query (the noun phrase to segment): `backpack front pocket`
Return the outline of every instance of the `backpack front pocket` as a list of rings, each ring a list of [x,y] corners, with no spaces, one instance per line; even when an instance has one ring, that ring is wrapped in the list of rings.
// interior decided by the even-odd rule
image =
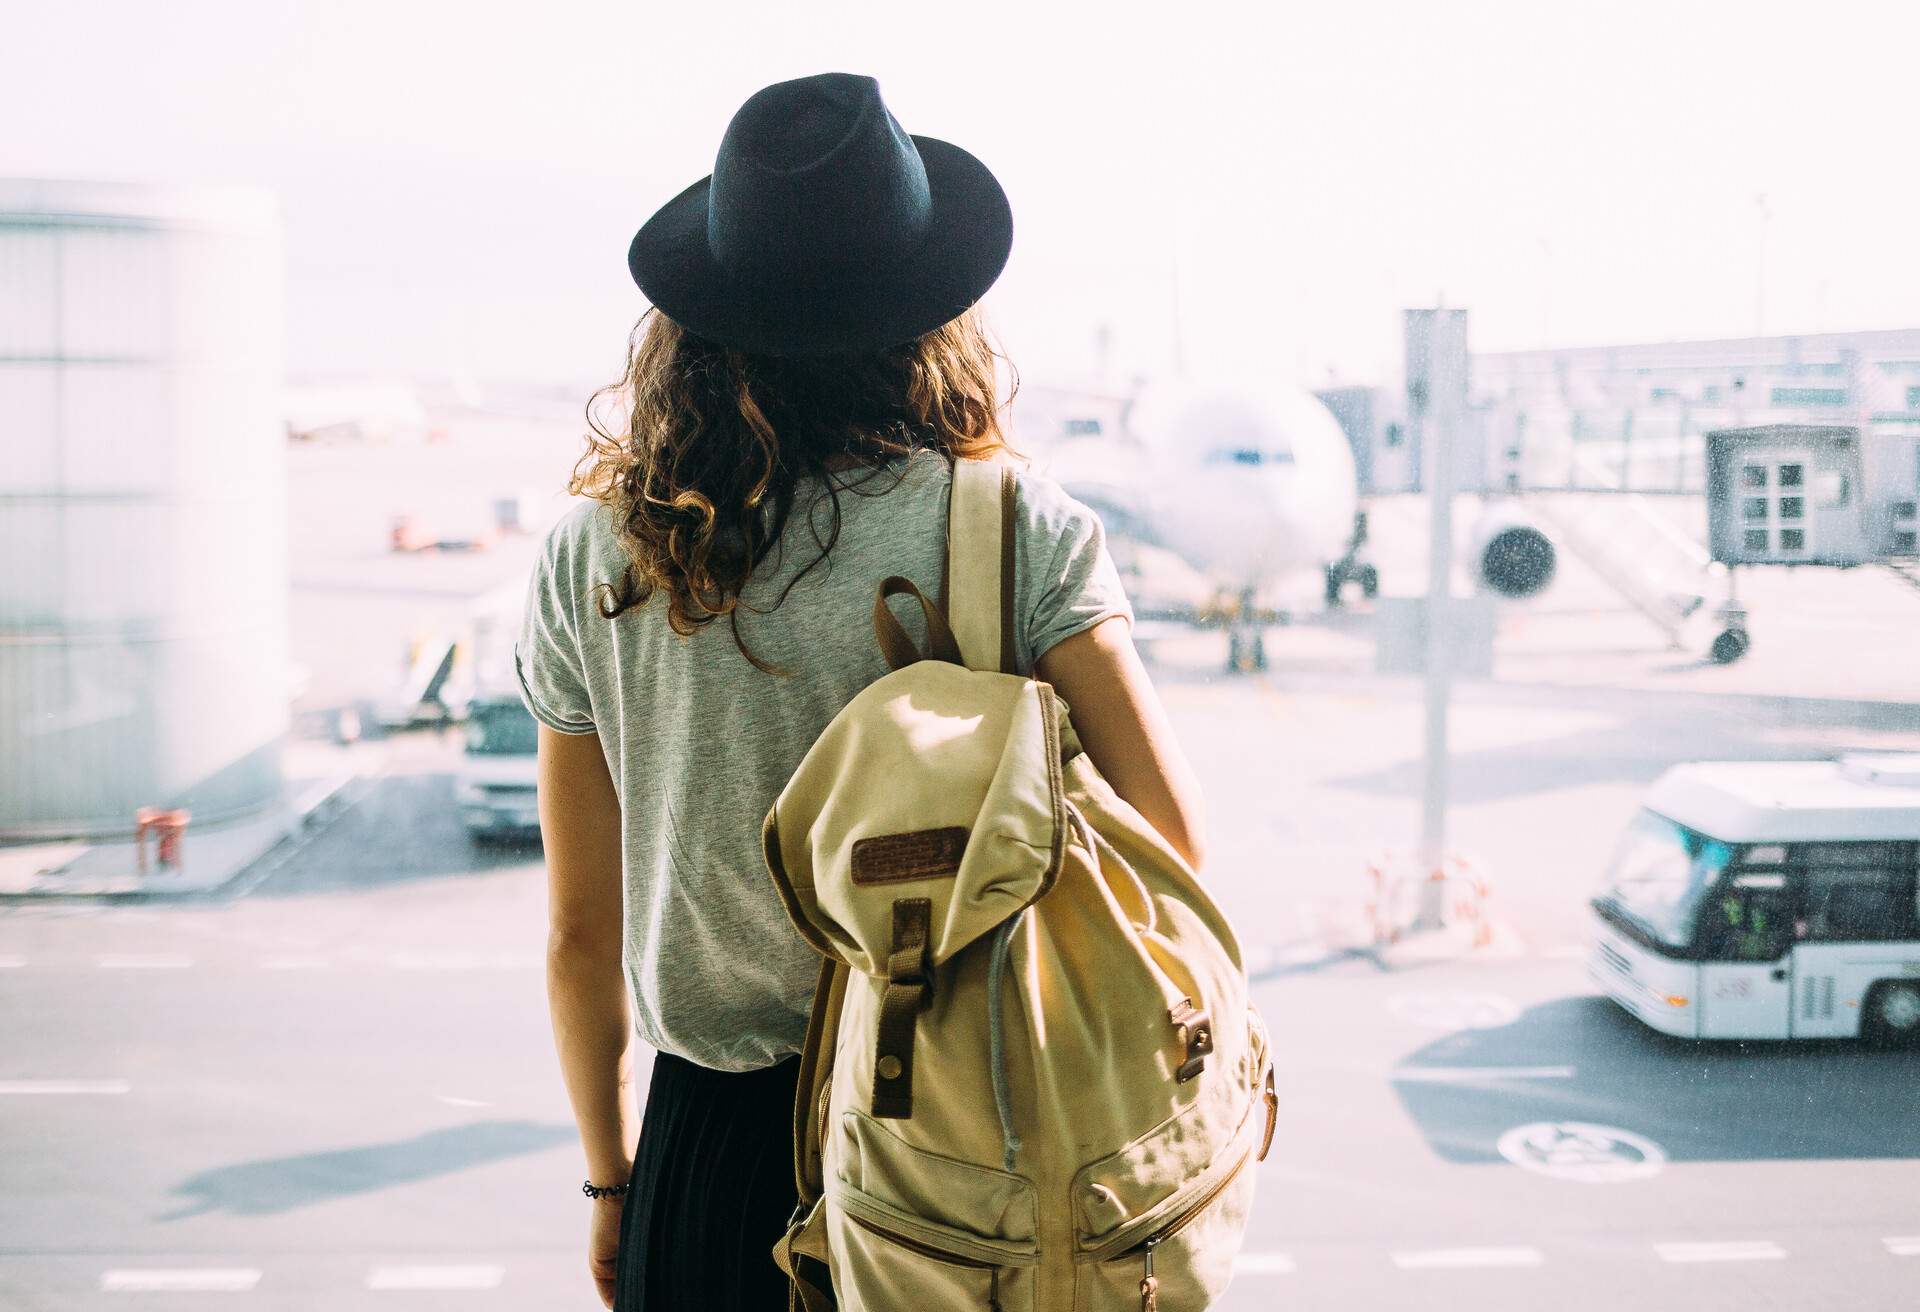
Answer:
[[[1182,1203],[1149,1232],[1120,1249],[1079,1265],[1075,1283],[1074,1312],[1142,1312],[1207,1307],[1222,1295],[1230,1281],[1253,1200],[1256,1156],[1247,1148],[1225,1174]]]
[[[1031,1244],[1014,1245],[904,1217],[852,1191],[836,1190],[826,1201],[833,1280],[842,1312],[1034,1312],[1032,1266],[1038,1257]]]

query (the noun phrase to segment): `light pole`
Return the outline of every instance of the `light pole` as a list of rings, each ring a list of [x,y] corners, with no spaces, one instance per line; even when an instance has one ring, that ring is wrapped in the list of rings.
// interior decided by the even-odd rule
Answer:
[[[1431,930],[1443,927],[1445,830],[1448,783],[1448,702],[1450,693],[1452,505],[1454,489],[1453,452],[1464,415],[1466,384],[1466,310],[1408,310],[1406,322],[1409,420],[1421,444],[1430,517],[1429,576],[1424,629],[1425,711],[1423,807],[1420,849],[1421,897],[1414,929]]]

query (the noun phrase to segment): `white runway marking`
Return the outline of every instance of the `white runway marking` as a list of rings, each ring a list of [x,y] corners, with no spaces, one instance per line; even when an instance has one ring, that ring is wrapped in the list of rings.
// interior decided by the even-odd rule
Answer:
[[[390,956],[388,963],[396,969],[419,970],[528,969],[544,966],[543,959],[535,955],[512,953],[427,954],[413,953],[395,953]]]
[[[252,1268],[159,1268],[155,1269],[111,1269],[102,1273],[99,1287],[106,1292],[244,1292],[252,1290],[261,1280],[261,1270]]]
[[[502,1282],[504,1269],[498,1266],[477,1265],[473,1266],[438,1266],[378,1267],[369,1272],[366,1287],[371,1290],[476,1290],[497,1288]]]
[[[448,1105],[464,1107],[485,1107],[493,1104],[485,1101],[442,1094],[435,1094],[436,1099]]]
[[[1663,1148],[1649,1139],[1621,1128],[1577,1122],[1547,1122],[1522,1125],[1504,1133],[1497,1142],[1497,1151],[1510,1162],[1526,1170],[1564,1180],[1585,1183],[1613,1183],[1644,1179],[1661,1172],[1667,1160]]]
[[[272,970],[288,970],[325,969],[331,966],[331,960],[325,957],[309,955],[267,956],[258,961],[260,968]]]
[[[103,969],[176,969],[190,967],[193,963],[193,958],[184,955],[162,954],[110,954],[96,957],[96,967]]]
[[[1539,1066],[1535,1067],[1414,1067],[1397,1069],[1391,1073],[1392,1080],[1407,1082],[1491,1082],[1504,1080],[1573,1079],[1577,1069],[1570,1066]]]
[[[26,963],[26,958],[20,956],[0,955],[0,968],[23,968]]]
[[[127,1093],[130,1088],[129,1082],[123,1079],[76,1080],[72,1079],[12,1079],[0,1081],[0,1095],[13,1094],[29,1095],[44,1094],[77,1094],[88,1095],[99,1094],[114,1095]]]
[[[1906,1236],[1904,1237],[1889,1237],[1882,1240],[1890,1255],[1898,1257],[1920,1257],[1920,1236]]]
[[[1236,1274],[1250,1276],[1288,1274],[1296,1271],[1296,1265],[1292,1257],[1277,1253],[1243,1253],[1237,1255],[1234,1266]]]
[[[1723,1242],[1700,1242],[1658,1243],[1653,1246],[1661,1260],[1671,1263],[1725,1262],[1785,1259],[1787,1255],[1784,1249],[1769,1241],[1727,1241]]]
[[[1398,994],[1388,999],[1387,1009],[1401,1020],[1424,1028],[1447,1030],[1498,1028],[1510,1024],[1519,1018],[1520,1008],[1513,1000],[1500,994],[1442,989],[1433,989]]]
[[[1544,1263],[1545,1257],[1539,1250],[1528,1247],[1485,1247],[1397,1252],[1392,1254],[1393,1265],[1401,1269],[1452,1269],[1538,1266]]]

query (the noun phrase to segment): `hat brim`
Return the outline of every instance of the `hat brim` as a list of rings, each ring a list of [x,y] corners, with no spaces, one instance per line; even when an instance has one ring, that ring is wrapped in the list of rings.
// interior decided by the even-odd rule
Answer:
[[[952,320],[978,301],[998,278],[1011,251],[1011,209],[1001,185],[976,157],[949,142],[913,135],[926,171],[931,202],[927,237],[912,254],[896,262],[849,269],[826,285],[781,288],[733,276],[715,260],[707,241],[709,174],[667,202],[634,235],[628,253],[629,270],[636,284],[657,309],[692,332],[737,349],[772,355],[820,355],[872,351],[910,341]]]

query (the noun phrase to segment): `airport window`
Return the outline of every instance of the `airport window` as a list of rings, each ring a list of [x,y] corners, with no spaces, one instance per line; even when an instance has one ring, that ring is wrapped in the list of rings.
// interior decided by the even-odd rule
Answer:
[[[1892,514],[1894,518],[1913,518],[1916,514],[1916,502],[1911,500],[1904,500],[1892,502]]]
[[[1765,498],[1745,498],[1743,504],[1743,517],[1748,520],[1763,520],[1767,518],[1769,500]]]
[[[1388,423],[1385,428],[1385,445],[1389,447],[1396,447],[1401,444],[1403,433],[1402,426],[1397,423]]]
[[[1765,489],[1768,485],[1768,471],[1766,466],[1760,465],[1744,465],[1743,470],[1743,487],[1747,489]]]
[[[1909,555],[1915,554],[1918,545],[1916,532],[1912,530],[1899,530],[1893,534],[1893,550],[1894,554]]]
[[[1802,406],[1840,405],[1846,404],[1847,392],[1845,388],[1787,387],[1772,388],[1770,403],[1775,406],[1787,407]]]
[[[1784,520],[1802,518],[1803,498],[1798,496],[1785,496],[1779,499],[1779,517]]]
[[[1797,529],[1782,529],[1780,535],[1780,548],[1783,552],[1788,551],[1798,551],[1804,549],[1804,531]]]
[[[1909,409],[1920,409],[1920,386],[1909,386],[1906,390],[1906,404]]]
[[[1798,463],[1779,465],[1779,486],[1783,488],[1792,487],[1801,487],[1803,479],[1803,465]]]
[[[1066,422],[1066,435],[1071,436],[1098,435],[1103,431],[1101,421],[1096,418],[1069,418]]]
[[[1769,538],[1768,532],[1764,529],[1746,531],[1744,537],[1744,546],[1747,551],[1764,553],[1768,550]]]

